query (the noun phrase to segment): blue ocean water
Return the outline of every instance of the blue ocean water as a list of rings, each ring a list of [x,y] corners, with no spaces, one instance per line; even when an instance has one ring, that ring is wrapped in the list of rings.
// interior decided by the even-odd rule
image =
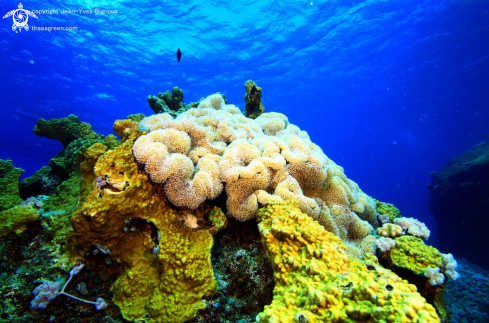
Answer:
[[[12,17],[0,21],[0,85],[1,129],[0,158],[10,158],[30,176],[63,148],[58,142],[35,136],[32,130],[38,118],[58,118],[73,114],[92,125],[95,131],[105,134],[112,133],[112,122],[133,113],[153,114],[146,100],[147,95],[170,90],[174,85],[184,90],[186,104],[218,91],[225,94],[229,102],[243,108],[244,82],[252,78],[263,90],[263,100],[266,110],[285,113],[290,121],[309,133],[313,142],[321,146],[326,155],[345,168],[346,175],[357,183],[364,192],[380,200],[396,204],[404,216],[417,218],[425,222],[432,231],[430,242],[436,246],[435,224],[428,207],[429,172],[440,169],[449,160],[487,138],[489,119],[489,2],[483,0],[467,1],[315,1],[95,1],[50,1],[22,2],[24,9],[37,12],[38,18],[28,17],[29,31],[12,31]],[[17,1],[1,0],[0,5],[2,16],[18,7]],[[43,27],[75,27],[77,30],[43,31]],[[175,54],[178,47],[183,51],[182,61],[177,62]]]

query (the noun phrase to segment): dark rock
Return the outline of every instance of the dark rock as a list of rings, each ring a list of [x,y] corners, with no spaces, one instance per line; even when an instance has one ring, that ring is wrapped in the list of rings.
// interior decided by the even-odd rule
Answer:
[[[438,224],[438,241],[440,249],[446,252],[448,251],[459,257],[465,257],[470,261],[489,269],[489,257],[481,257],[481,250],[487,249],[486,230],[489,220],[489,142],[480,144],[463,154],[449,161],[441,171],[432,175],[433,181],[429,187],[430,191],[430,208]]]
[[[261,87],[258,87],[256,83],[252,80],[248,80],[244,85],[247,92],[244,97],[246,103],[245,108],[245,115],[250,118],[254,119],[261,115],[261,114],[265,112],[265,109],[261,101],[262,91]]]

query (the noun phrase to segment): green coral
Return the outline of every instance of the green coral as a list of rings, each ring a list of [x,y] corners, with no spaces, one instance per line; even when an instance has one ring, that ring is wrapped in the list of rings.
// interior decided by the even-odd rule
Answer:
[[[184,95],[182,90],[177,87],[173,87],[172,92],[168,91],[163,93],[159,92],[157,96],[149,95],[147,99],[150,106],[152,110],[156,113],[168,113],[175,116],[191,108],[183,103],[183,99]]]
[[[15,206],[19,204],[23,200],[20,198],[19,187],[19,182],[21,174],[25,172],[23,169],[14,167],[11,160],[0,160],[0,211],[6,210]]]
[[[36,126],[35,124],[34,132],[37,136],[41,136],[60,141],[65,149],[70,143],[79,138],[102,139],[103,136],[93,131],[91,125],[85,122],[81,122],[77,116],[71,114],[67,118],[52,119],[48,121],[42,118],[38,120]]]
[[[90,124],[79,121],[78,117],[71,115],[66,118],[54,119],[47,121],[43,119],[39,119],[33,131],[39,136],[44,136],[50,139],[55,139],[60,141],[65,149],[60,152],[50,160],[49,167],[44,167],[35,173],[32,177],[24,179],[21,184],[21,196],[24,198],[41,194],[46,195],[52,195],[57,186],[63,181],[68,179],[72,173],[78,170],[80,163],[84,161],[84,156],[88,148],[97,143],[102,144],[110,149],[117,147],[120,143],[114,135],[104,136],[92,131]],[[133,115],[134,118],[141,118],[141,115]]]
[[[65,181],[57,187],[53,195],[47,198],[44,203],[43,210],[45,212],[50,212],[63,211],[71,209],[75,206],[78,201],[80,194],[80,182],[81,178],[79,173],[73,173],[68,180]]]
[[[23,232],[28,224],[38,219],[38,214],[36,209],[31,205],[24,206],[17,206],[4,211],[0,212],[0,236],[6,235],[12,232],[19,234]]]
[[[160,193],[161,186],[152,183],[143,169],[136,162],[132,153],[133,139],[128,139],[115,149],[108,151],[103,145],[95,144],[87,151],[85,160],[81,165],[82,180],[81,187],[81,197],[71,220],[74,230],[76,244],[79,250],[85,252],[94,244],[99,244],[111,250],[112,258],[124,266],[124,271],[113,287],[113,300],[121,309],[122,315],[128,320],[142,320],[146,322],[182,322],[194,317],[197,309],[205,307],[201,297],[215,293],[217,287],[210,260],[210,254],[213,243],[212,235],[206,230],[193,231],[182,224],[181,220],[187,213],[183,210],[174,209]],[[105,186],[97,187],[96,181],[98,177],[104,178]],[[128,223],[136,229],[132,231],[124,230]]]
[[[392,223],[394,219],[399,218],[401,217],[400,210],[392,204],[388,203],[382,202],[374,198],[375,204],[376,202],[376,207],[377,213],[382,214],[388,215]]]
[[[396,246],[390,250],[390,255],[393,263],[397,266],[408,269],[417,274],[425,274],[427,267],[442,267],[442,255],[436,248],[426,245],[423,240],[417,237],[407,235],[395,239]]]
[[[53,195],[49,197],[44,201],[43,212],[43,221],[48,224],[45,228],[49,231],[50,237],[50,242],[48,245],[50,250],[60,250],[62,242],[66,243],[66,249],[73,250],[74,246],[72,237],[73,233],[73,229],[70,221],[71,217],[80,197],[80,185],[81,177],[78,171],[71,174],[69,179],[65,181],[57,187]]]
[[[103,144],[111,149],[115,148],[119,143],[116,137],[112,135],[108,135],[105,139],[101,134],[100,137],[94,138],[88,137],[77,139],[73,141],[67,146],[65,150],[57,154],[49,163],[52,169],[61,171],[68,175],[69,174],[78,168],[80,163],[84,160],[84,155],[88,148],[94,144],[97,143]]]
[[[131,120],[131,121],[139,123],[140,121],[146,117],[143,113],[140,113],[136,114],[131,114],[127,116],[127,119]]]
[[[209,218],[213,225],[216,229],[216,231],[218,231],[225,227],[227,222],[227,218],[225,214],[222,210],[222,209],[216,206],[214,206],[214,207],[210,213]]]
[[[282,322],[384,322],[440,322],[434,307],[426,302],[417,291],[415,287],[395,274],[378,266],[373,265],[367,266],[362,260],[346,255],[346,247],[339,238],[326,230],[308,215],[301,212],[296,201],[272,201],[258,211],[257,219],[262,241],[273,266],[275,283],[273,301],[258,315],[256,320],[263,323]]]

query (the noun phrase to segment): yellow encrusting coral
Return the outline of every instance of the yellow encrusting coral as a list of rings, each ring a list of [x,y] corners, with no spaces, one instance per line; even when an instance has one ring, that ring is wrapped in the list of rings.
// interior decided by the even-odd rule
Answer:
[[[400,210],[396,207],[393,204],[380,201],[376,199],[372,199],[375,201],[376,205],[376,209],[379,214],[386,215],[388,216],[391,222],[392,222],[397,218],[401,217]]]
[[[266,207],[259,210],[257,216],[262,241],[271,260],[276,283],[272,305],[265,306],[264,311],[257,316],[256,322],[373,322],[440,322],[435,310],[416,290],[415,286],[400,278],[392,272],[381,267],[364,263],[356,258],[347,256],[344,245],[339,238],[323,229],[317,222],[299,210],[295,201],[270,202]]]
[[[442,254],[434,247],[426,245],[422,239],[412,236],[406,235],[395,239],[396,246],[390,250],[390,256],[394,264],[400,267],[408,269],[418,274],[425,274],[427,267],[442,267]]]
[[[147,175],[134,160],[132,153],[132,135],[127,132],[126,141],[112,151],[101,145],[94,145],[87,151],[85,162],[81,164],[82,180],[81,199],[72,219],[77,247],[83,251],[94,245],[99,245],[106,249],[110,250],[112,258],[124,265],[124,271],[113,287],[115,303],[119,306],[124,317],[129,320],[141,320],[147,322],[182,322],[195,316],[196,310],[203,306],[202,297],[217,290],[209,253],[213,243],[212,235],[206,230],[194,231],[181,223],[182,212],[170,207],[162,193],[163,187],[150,181]]]

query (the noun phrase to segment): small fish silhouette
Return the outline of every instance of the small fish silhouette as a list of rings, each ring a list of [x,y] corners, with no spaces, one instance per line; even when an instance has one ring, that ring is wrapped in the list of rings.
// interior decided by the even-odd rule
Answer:
[[[179,63],[180,59],[181,61],[182,53],[178,47],[177,54],[177,60]]]

